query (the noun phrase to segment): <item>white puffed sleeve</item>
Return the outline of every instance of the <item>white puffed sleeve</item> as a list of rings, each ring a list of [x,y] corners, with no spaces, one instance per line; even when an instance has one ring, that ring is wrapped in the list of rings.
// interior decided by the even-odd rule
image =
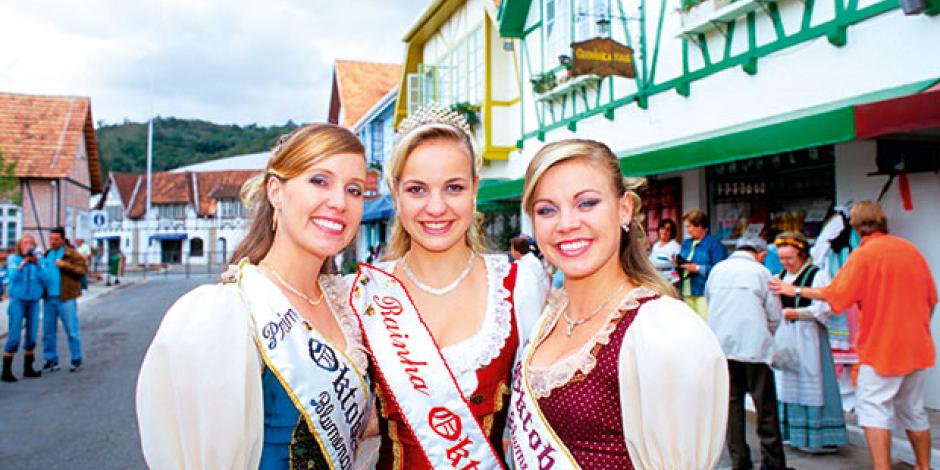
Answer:
[[[717,464],[725,437],[729,395],[729,383],[727,363],[719,343],[706,323],[682,302],[672,298],[664,297],[645,303],[624,336],[619,360],[620,395],[626,444],[635,468],[650,470],[688,470],[711,469]]]
[[[248,314],[235,285],[213,285],[200,287],[183,296],[168,311],[144,359],[138,380],[136,395],[138,420],[144,457],[151,469],[239,469],[258,468],[263,440],[262,361],[252,340]]]
[[[520,344],[524,344],[538,320],[550,289],[550,280],[541,265],[537,260],[533,263],[525,262],[518,262],[515,286],[513,290],[513,303],[520,335]]]

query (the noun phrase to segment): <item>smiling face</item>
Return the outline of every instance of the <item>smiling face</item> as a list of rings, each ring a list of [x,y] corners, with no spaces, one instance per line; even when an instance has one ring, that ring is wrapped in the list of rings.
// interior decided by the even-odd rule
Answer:
[[[562,161],[545,171],[533,193],[533,226],[538,244],[548,261],[563,271],[567,278],[581,279],[603,270],[619,268],[619,251],[622,233],[620,225],[631,220],[633,200],[628,196],[618,197],[607,173],[597,165],[581,159]]]
[[[322,259],[336,254],[349,244],[355,235],[362,215],[363,205],[362,195],[366,170],[363,155],[356,153],[339,153],[319,160],[301,175],[284,181],[274,177],[270,178],[267,185],[268,196],[277,213],[277,226],[274,243],[286,243]]]
[[[411,152],[403,166],[396,187],[399,215],[402,227],[410,235],[413,249],[415,244],[428,251],[443,252],[463,243],[472,224],[478,179],[474,177],[470,158],[456,141],[445,139],[436,139],[422,143]]]
[[[789,272],[794,273],[798,271],[802,266],[805,260],[798,249],[795,247],[787,245],[782,245],[777,247],[777,254],[782,266]]]

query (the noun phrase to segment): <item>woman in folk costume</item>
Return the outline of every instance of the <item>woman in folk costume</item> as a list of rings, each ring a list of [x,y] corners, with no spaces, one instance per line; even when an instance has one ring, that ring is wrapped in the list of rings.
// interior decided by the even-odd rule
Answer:
[[[778,402],[780,402],[782,435],[785,442],[804,451],[817,452],[848,444],[847,432],[827,327],[829,316],[834,314],[825,301],[802,298],[797,296],[781,296],[785,321],[778,328],[794,329],[798,356],[793,369],[777,369]],[[828,285],[830,281],[828,274],[813,264],[809,254],[809,242],[803,234],[796,232],[785,232],[778,235],[774,240],[784,271],[778,275],[784,281],[800,287],[820,288]]]
[[[624,182],[617,159],[605,144],[588,140],[565,140],[542,147],[528,166],[523,194],[523,208],[532,217],[535,236],[546,258],[565,273],[564,288],[554,291],[515,368],[510,420],[511,452],[517,468],[594,469],[707,469],[717,464],[725,434],[729,388],[727,364],[720,346],[706,323],[686,304],[676,299],[672,285],[659,275],[646,256],[645,230],[637,218],[641,200]]]
[[[401,124],[398,143],[386,165],[386,180],[397,208],[385,261],[375,266],[361,265],[351,301],[362,323],[366,343],[372,353],[383,443],[377,469],[499,468],[504,465],[503,433],[510,396],[511,368],[521,337],[536,320],[549,286],[538,283],[538,274],[519,264],[511,264],[504,254],[486,254],[475,205],[481,161],[472,144],[470,129],[463,118],[450,110],[434,106],[422,109]]]
[[[365,166],[363,146],[349,130],[328,124],[309,124],[284,137],[274,149],[266,170],[244,186],[244,200],[255,214],[246,237],[232,256],[239,263],[224,274],[221,284],[202,286],[181,297],[168,311],[142,363],[137,390],[137,406],[143,453],[151,469],[257,468],[266,469],[309,468],[351,469],[371,466],[377,456],[378,437],[360,442],[373,411],[371,386],[366,376],[368,361],[356,319],[348,306],[348,284],[331,272],[332,257],[352,241],[361,219]]]

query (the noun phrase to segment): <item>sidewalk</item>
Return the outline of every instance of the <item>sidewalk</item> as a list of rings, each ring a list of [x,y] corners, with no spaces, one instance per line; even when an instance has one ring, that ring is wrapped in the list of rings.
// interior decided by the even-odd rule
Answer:
[[[901,429],[894,429],[892,433],[892,440],[891,455],[893,459],[900,460],[911,465],[915,464],[916,460],[905,431]],[[931,453],[930,468],[940,468],[940,411],[928,410],[931,433]],[[852,413],[847,413],[846,418],[850,445],[867,449],[867,444],[865,440],[864,431],[861,427],[857,426],[856,416]]]
[[[134,277],[122,277],[121,284],[114,286],[106,286],[103,280],[91,282],[88,289],[84,291],[82,295],[78,300],[78,306],[80,307],[84,304],[103,296],[124,288],[143,282],[146,279]],[[5,339],[8,334],[9,322],[7,312],[9,302],[9,298],[4,298],[0,303],[0,339]]]

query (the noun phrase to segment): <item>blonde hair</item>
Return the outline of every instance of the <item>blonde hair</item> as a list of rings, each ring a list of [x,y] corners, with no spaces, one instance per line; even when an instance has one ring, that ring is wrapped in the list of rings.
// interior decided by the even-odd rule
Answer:
[[[393,220],[386,251],[383,258],[387,260],[401,258],[410,249],[411,237],[401,224],[398,208],[397,186],[406,162],[415,149],[428,142],[437,141],[449,141],[455,143],[471,162],[472,179],[475,180],[482,165],[482,160],[475,150],[470,136],[462,130],[452,125],[439,122],[431,122],[417,127],[401,136],[385,165],[386,182],[396,208],[396,214]],[[488,252],[482,228],[483,215],[474,209],[471,225],[466,235],[466,243],[473,250],[480,253]]]
[[[16,241],[15,248],[15,252],[20,256],[26,256],[22,251],[21,247],[23,242],[27,239],[31,240],[33,242],[34,248],[37,244],[36,239],[33,235],[29,234],[24,234]]]
[[[264,171],[253,177],[243,185],[241,196],[244,204],[252,213],[252,219],[247,235],[233,252],[230,263],[235,264],[246,256],[253,265],[259,263],[267,254],[273,244],[275,232],[272,223],[274,209],[268,197],[266,188],[269,178],[276,178],[285,181],[301,175],[317,162],[334,155],[342,153],[361,154],[365,159],[365,149],[357,137],[346,128],[326,123],[312,123],[299,128],[287,135],[283,136],[272,151],[272,155]],[[324,261],[321,273],[331,273],[333,265],[332,257]]]
[[[849,219],[850,224],[861,237],[867,236],[877,232],[888,234],[888,228],[886,214],[877,202],[869,200],[856,202],[852,205],[850,210]]]
[[[548,144],[538,151],[527,168],[523,190],[522,202],[525,212],[532,218],[534,206],[534,195],[540,180],[549,169],[560,163],[570,161],[585,161],[603,170],[609,177],[608,181],[619,199],[628,194],[633,203],[633,211],[627,234],[621,238],[618,254],[620,267],[631,282],[638,286],[646,287],[661,295],[677,297],[674,287],[660,275],[650,262],[646,254],[647,241],[646,232],[643,226],[641,213],[642,201],[636,191],[645,185],[645,178],[624,178],[620,169],[618,160],[611,150],[604,144],[596,141],[583,139],[570,139]]]

